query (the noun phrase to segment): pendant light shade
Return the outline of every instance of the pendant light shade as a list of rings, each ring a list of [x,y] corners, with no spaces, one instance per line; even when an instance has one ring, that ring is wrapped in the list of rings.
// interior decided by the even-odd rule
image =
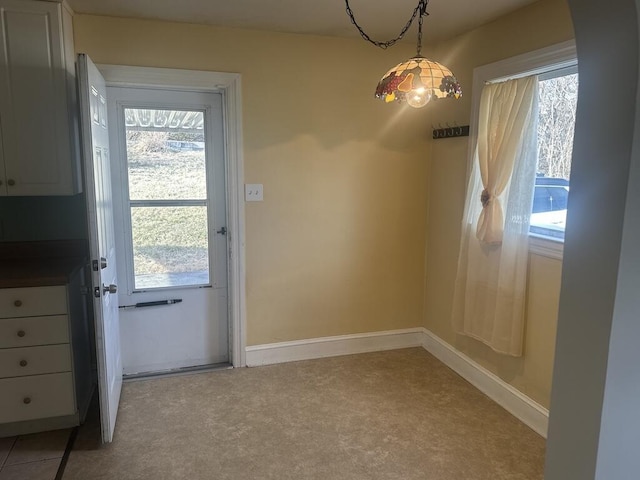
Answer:
[[[439,98],[459,98],[463,95],[460,85],[451,71],[446,67],[439,63],[418,55],[392,68],[382,77],[376,89],[375,96],[387,102],[405,102],[411,106],[417,108],[424,106],[431,100]]]
[[[404,103],[416,108],[423,107],[432,100],[439,98],[452,98],[459,99],[462,95],[462,90],[451,70],[439,63],[421,56],[423,19],[428,15],[427,8],[429,0],[420,0],[409,20],[396,38],[386,41],[376,41],[371,39],[357,22],[349,4],[349,0],[345,0],[347,14],[364,39],[376,46],[385,49],[393,45],[404,37],[414,20],[418,18],[417,52],[415,56],[389,70],[380,80],[376,89],[375,96],[387,103],[395,102]]]

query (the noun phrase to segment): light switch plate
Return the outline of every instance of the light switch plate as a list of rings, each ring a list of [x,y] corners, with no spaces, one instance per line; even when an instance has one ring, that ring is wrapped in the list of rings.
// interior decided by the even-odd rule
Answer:
[[[245,202],[258,201],[263,201],[263,184],[245,184]]]

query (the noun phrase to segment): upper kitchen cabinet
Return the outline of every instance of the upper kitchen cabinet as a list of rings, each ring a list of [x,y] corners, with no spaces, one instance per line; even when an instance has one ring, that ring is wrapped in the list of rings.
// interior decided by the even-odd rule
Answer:
[[[81,191],[80,163],[79,159],[77,97],[75,79],[75,55],[73,45],[72,18],[65,5],[57,2],[30,0],[0,0],[0,138],[2,147],[0,151],[0,195],[24,196],[47,195],[72,195]]]

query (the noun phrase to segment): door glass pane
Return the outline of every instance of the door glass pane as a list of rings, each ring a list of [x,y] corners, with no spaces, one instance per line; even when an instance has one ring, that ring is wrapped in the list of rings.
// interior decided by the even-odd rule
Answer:
[[[131,200],[184,199],[206,199],[205,149],[204,128],[204,113],[200,111],[186,111],[133,108],[125,108],[126,148],[129,184],[129,196]]]
[[[207,206],[155,207],[141,207],[133,206],[131,211],[133,246],[135,289],[143,289],[176,286],[203,285],[209,284],[209,269],[207,211]]]

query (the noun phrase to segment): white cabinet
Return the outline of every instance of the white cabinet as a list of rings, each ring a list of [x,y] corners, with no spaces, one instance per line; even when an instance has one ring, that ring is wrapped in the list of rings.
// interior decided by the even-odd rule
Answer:
[[[71,15],[62,3],[32,0],[0,0],[0,137],[2,147],[0,151],[0,195],[72,195],[81,191],[78,132],[77,97],[75,83],[75,60]]]
[[[68,285],[0,289],[0,437],[29,433],[78,425],[84,417],[93,388],[87,319],[83,312],[81,295],[83,291],[81,273],[76,273]]]

